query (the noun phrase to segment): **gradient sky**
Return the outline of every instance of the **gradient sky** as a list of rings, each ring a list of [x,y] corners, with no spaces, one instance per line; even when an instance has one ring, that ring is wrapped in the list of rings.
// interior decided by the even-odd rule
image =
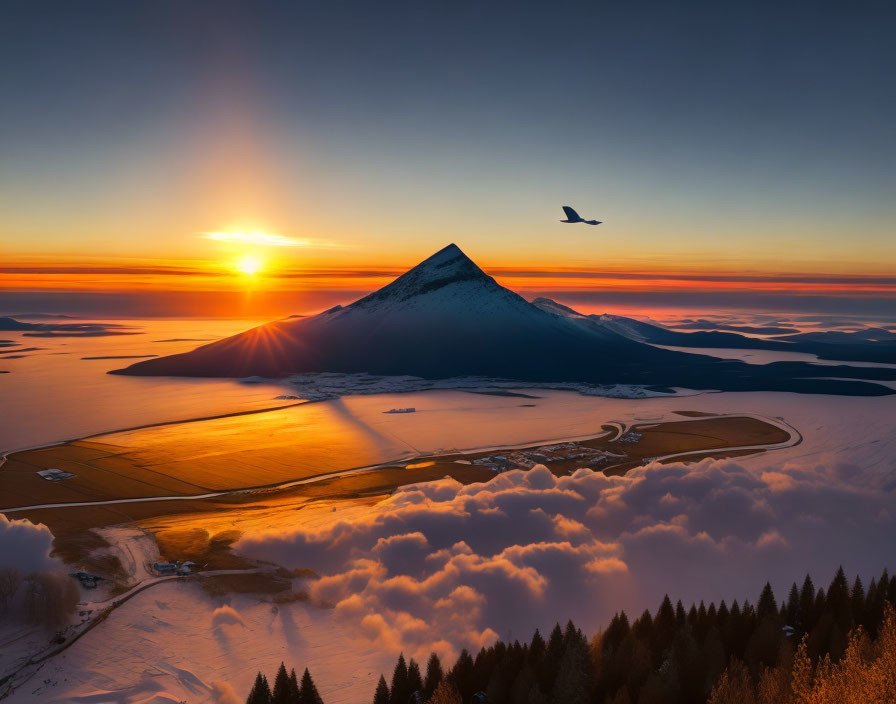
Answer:
[[[761,275],[800,295],[872,296],[892,303],[896,280],[896,6],[888,2],[689,3],[273,2],[87,2],[5,2],[0,9],[0,291],[3,309],[18,306],[28,292],[230,290],[245,285],[227,266],[248,251],[268,262],[266,289],[362,291],[453,241],[489,271],[504,268],[543,279],[531,290],[620,291],[612,275],[685,276],[672,289],[712,290],[705,276]],[[207,240],[201,232],[261,231],[310,242],[310,246],[262,247]],[[606,222],[598,228],[560,225],[561,204]],[[369,270],[359,277],[339,280],[339,272]],[[662,292],[670,286],[641,284],[635,289]],[[848,276],[873,277],[854,289]]]

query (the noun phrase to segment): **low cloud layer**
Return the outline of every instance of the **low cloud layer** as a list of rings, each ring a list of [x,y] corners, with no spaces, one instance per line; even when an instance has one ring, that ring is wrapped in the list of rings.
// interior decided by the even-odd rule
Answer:
[[[320,530],[246,536],[236,547],[245,553],[292,567],[314,567],[323,577],[309,586],[314,601],[334,607],[337,616],[358,624],[363,635],[387,650],[423,656],[432,648],[450,658],[460,647],[477,648],[499,636],[528,638],[534,628],[571,618],[591,632],[621,608],[634,612],[657,605],[664,593],[687,600],[755,597],[768,578],[780,591],[808,571],[825,581],[842,561],[849,572],[876,573],[885,565],[896,566],[896,551],[892,539],[896,497],[886,475],[878,472],[873,481],[853,467],[775,466],[768,458],[763,465],[707,460],[695,465],[651,465],[614,478],[584,468],[569,477],[556,478],[544,467],[502,474],[485,484],[463,486],[451,479],[405,487],[354,520],[338,520]]]
[[[213,704],[242,704],[243,700],[237,695],[233,687],[228,683],[224,681],[213,681],[211,684],[211,693]]]
[[[228,605],[222,605],[213,611],[211,617],[211,626],[213,630],[219,630],[226,626],[238,626],[245,627],[245,623],[241,615],[234,609]]]
[[[23,574],[59,569],[62,563],[50,556],[54,536],[44,524],[34,524],[26,519],[9,519],[0,513],[0,568],[13,567]]]

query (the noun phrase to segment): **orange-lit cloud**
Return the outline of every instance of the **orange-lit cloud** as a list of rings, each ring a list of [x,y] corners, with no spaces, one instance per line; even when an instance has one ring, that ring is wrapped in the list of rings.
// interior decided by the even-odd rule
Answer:
[[[282,235],[265,233],[257,232],[208,232],[200,233],[203,238],[215,241],[230,243],[278,247],[295,247],[318,248],[340,247],[338,243],[288,237]]]

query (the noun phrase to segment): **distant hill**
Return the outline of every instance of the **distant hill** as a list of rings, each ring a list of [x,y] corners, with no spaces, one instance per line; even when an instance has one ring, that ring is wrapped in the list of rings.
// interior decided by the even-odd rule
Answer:
[[[596,321],[554,303],[533,304],[498,284],[452,243],[381,289],[347,306],[337,306],[316,316],[272,322],[184,353],[142,361],[112,374],[214,377],[279,377],[293,373],[314,372],[367,373],[442,378],[473,375],[548,382],[623,383],[717,389],[759,389],[880,395],[893,392],[886,387],[853,381],[800,379],[797,368],[751,367],[740,362],[665,350],[646,344],[641,337],[651,335],[652,325],[614,316]],[[825,376],[857,378],[896,378],[896,369],[890,374],[847,368],[826,368]],[[816,368],[803,364],[803,376],[818,376]]]
[[[0,317],[0,331],[23,331],[25,337],[95,337],[138,334],[128,325],[109,323],[33,323],[23,322],[10,317]]]
[[[22,331],[39,329],[41,325],[21,322],[10,317],[0,317],[0,331]]]
[[[834,361],[887,363],[896,364],[896,334],[883,328],[869,328],[855,332],[827,331],[758,337],[740,334],[726,330],[704,330],[693,332],[674,331],[663,326],[611,314],[585,315],[547,298],[537,298],[532,303],[544,310],[561,314],[601,330],[613,331],[630,339],[652,344],[678,347],[732,349],[756,349],[813,354],[821,359]]]

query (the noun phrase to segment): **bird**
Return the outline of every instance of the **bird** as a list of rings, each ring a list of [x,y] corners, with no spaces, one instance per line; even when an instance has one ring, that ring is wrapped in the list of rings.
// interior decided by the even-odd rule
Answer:
[[[569,224],[578,223],[584,223],[590,225],[597,225],[602,224],[601,221],[583,219],[572,207],[563,205],[562,208],[567,218],[567,219],[559,221]]]

